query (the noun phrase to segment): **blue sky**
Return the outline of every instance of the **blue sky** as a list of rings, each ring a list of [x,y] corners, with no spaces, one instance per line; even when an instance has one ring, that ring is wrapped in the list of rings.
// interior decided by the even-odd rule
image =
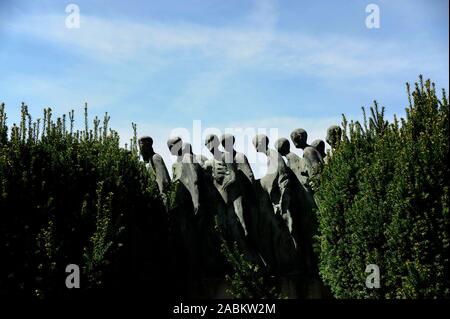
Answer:
[[[419,73],[432,79],[438,86],[448,89],[449,74],[448,0],[418,1],[330,1],[233,0],[99,1],[71,1],[80,7],[80,29],[65,29],[67,1],[45,1],[2,0],[0,6],[0,100],[6,103],[10,121],[17,120],[21,101],[27,102],[34,117],[40,116],[43,107],[50,106],[59,114],[75,109],[81,121],[83,102],[88,102],[91,115],[101,115],[106,111],[110,112],[112,126],[127,140],[131,135],[131,122],[137,123],[140,135],[154,135],[156,150],[169,158],[164,142],[175,127],[183,127],[191,131],[193,120],[201,120],[202,128],[277,128],[284,137],[297,127],[303,127],[309,132],[310,140],[324,137],[327,126],[340,121],[342,112],[350,118],[360,118],[360,106],[370,106],[374,98],[387,108],[387,113],[403,115],[406,104],[405,82],[415,82]],[[380,29],[368,29],[365,24],[367,5],[372,2],[380,7]],[[200,144],[193,140],[195,152],[204,152]]]

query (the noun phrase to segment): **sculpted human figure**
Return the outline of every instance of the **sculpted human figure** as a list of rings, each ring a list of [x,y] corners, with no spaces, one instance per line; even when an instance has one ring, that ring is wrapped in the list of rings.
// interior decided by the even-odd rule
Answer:
[[[280,155],[286,157],[288,166],[293,172],[299,180],[301,179],[301,175],[303,167],[302,159],[296,154],[291,152],[290,149],[290,145],[289,141],[285,138],[279,138],[274,144],[275,148]]]
[[[226,167],[222,161],[223,152],[219,149],[220,143],[219,138],[213,134],[209,134],[205,140],[205,144],[206,148],[210,151],[213,156],[213,158],[205,161],[204,166],[205,170],[213,179],[215,183],[221,184],[225,176],[226,172]]]
[[[207,157],[201,154],[194,154],[192,149],[192,145],[191,144],[186,142],[187,143],[182,143],[182,160],[187,163],[194,163],[198,164],[202,167],[204,167],[205,162],[208,160]]]
[[[192,146],[188,143],[183,143],[181,137],[175,137],[168,140],[167,144],[170,151],[174,156],[177,156],[177,160],[173,165],[173,182],[179,181],[180,183],[175,195],[174,206],[171,211],[173,218],[178,220],[178,228],[184,235],[186,242],[180,245],[184,247],[184,251],[196,250],[197,256],[192,253],[191,257],[196,258],[195,263],[199,268],[198,272],[205,273],[221,271],[223,257],[220,251],[220,241],[215,226],[215,217],[218,216],[219,222],[225,220],[225,205],[217,190],[209,181],[203,168],[195,161]],[[195,245],[195,247],[188,248],[189,245]]]
[[[319,153],[321,156],[324,161],[326,156],[325,149],[325,143],[324,141],[320,139],[315,139],[311,144],[311,146],[315,148]]]
[[[289,167],[298,178],[298,183],[292,185],[296,196],[291,200],[294,202],[293,207],[300,207],[300,215],[296,218],[295,223],[296,229],[298,230],[297,234],[299,249],[301,253],[302,264],[305,270],[306,277],[303,280],[305,285],[305,289],[309,291],[305,294],[312,296],[320,296],[320,292],[321,288],[320,279],[318,275],[317,257],[314,252],[313,247],[313,239],[317,231],[317,221],[315,211],[317,207],[314,198],[313,192],[299,181],[307,175],[307,170],[303,169],[303,159],[301,159],[295,154],[290,152],[290,143],[286,138],[281,138],[276,141],[275,146],[277,150],[281,155],[286,157]]]
[[[275,147],[279,154],[286,157],[288,165],[292,172],[297,177],[299,184],[294,186],[297,195],[297,206],[301,207],[301,215],[298,219],[299,225],[296,226],[300,229],[300,242],[309,247],[303,247],[303,249],[307,251],[306,258],[311,260],[312,248],[312,234],[315,230],[314,211],[317,207],[313,195],[308,186],[307,188],[301,181],[306,178],[307,173],[304,169],[303,159],[290,151],[290,142],[285,138],[280,138],[275,143]],[[311,263],[308,260],[307,263]]]
[[[182,161],[183,157],[182,147],[183,149],[183,143],[181,137],[177,137],[179,136],[168,139],[167,144],[168,148],[172,155],[176,156],[176,161],[172,166],[172,177],[174,181],[178,179],[180,179],[179,178],[181,174],[181,166],[176,164],[183,162]]]
[[[174,252],[174,274],[180,278],[179,281],[184,283],[183,288],[190,292],[194,282],[198,281],[200,262],[200,246],[201,240],[197,230],[197,225],[195,218],[200,209],[199,192],[198,188],[197,177],[191,163],[185,163],[183,160],[186,150],[180,137],[174,137],[167,140],[167,145],[172,155],[176,156],[177,160],[172,164],[172,182],[178,187],[171,189],[170,202],[168,213],[170,217],[170,230],[173,234],[171,237],[173,242],[172,244]],[[184,262],[183,268],[179,265]],[[189,159],[189,153],[186,157]]]
[[[284,219],[285,223],[288,228],[290,233],[292,233],[292,217],[289,208],[290,195],[289,190],[290,182],[289,175],[286,164],[281,156],[277,151],[273,150],[268,147],[269,140],[267,136],[263,134],[259,134],[254,137],[252,141],[256,151],[264,154],[267,156],[268,162],[267,174],[261,179],[261,186],[266,190],[269,195],[274,208],[275,214],[279,214]]]
[[[254,186],[259,206],[259,213],[256,219],[257,229],[256,234],[259,236],[254,240],[259,244],[259,248],[263,256],[270,266],[273,271],[281,273],[299,272],[302,269],[300,255],[300,251],[303,247],[298,245],[298,238],[297,217],[300,216],[301,211],[300,205],[296,205],[296,190],[292,188],[296,181],[295,176],[287,166],[282,157],[278,152],[268,147],[269,140],[267,136],[263,134],[259,134],[252,139],[256,151],[266,155],[268,167],[266,175],[255,181]]]
[[[193,154],[194,163],[195,162],[199,164],[204,168],[205,163],[208,159],[207,157],[202,154]]]
[[[220,151],[218,147],[220,144],[218,137],[215,135],[208,135],[205,141],[205,145],[215,157],[211,160],[208,160],[205,165],[207,171],[210,171],[214,181],[214,184],[219,191],[226,204],[232,205],[234,213],[238,218],[245,236],[247,237],[248,233],[244,215],[244,206],[243,199],[245,192],[241,176],[245,177],[242,172],[240,176],[237,165],[233,160],[233,158],[227,157],[228,153]]]
[[[221,137],[221,143],[224,149],[222,156],[221,162],[225,164],[227,173],[222,184],[222,192],[225,202],[233,204],[235,214],[236,214],[244,231],[245,236],[248,236],[248,231],[246,221],[245,213],[249,214],[251,210],[255,208],[253,204],[249,202],[249,192],[251,192],[252,187],[251,185],[254,181],[254,176],[246,156],[245,155],[234,150],[235,137],[230,134],[223,134]],[[244,179],[245,177],[249,183],[247,183]]]
[[[236,163],[238,170],[242,171],[252,184],[254,181],[254,175],[250,165],[246,156],[242,153],[238,152],[234,150],[235,137],[230,134],[223,134],[221,137],[221,143],[225,150],[224,155],[226,163]]]
[[[182,162],[185,163],[198,163],[196,160],[196,156],[193,152],[192,149],[192,145],[189,143],[182,143],[182,152],[181,150],[182,156]]]
[[[331,153],[334,151],[341,141],[342,137],[342,128],[336,125],[331,125],[327,130],[326,142],[331,146],[331,150],[328,150],[327,155],[328,155],[325,159],[325,164],[326,162],[327,164],[330,159]]]
[[[162,157],[153,150],[153,139],[149,136],[144,136],[139,139],[139,144],[140,152],[147,167],[151,172],[155,175],[159,190],[162,195],[170,183],[170,177],[167,170],[166,166]]]
[[[327,135],[326,140],[329,145],[334,149],[337,147],[342,138],[342,130],[339,126],[335,125],[331,125],[327,130]]]
[[[310,187],[312,178],[318,175],[323,164],[323,160],[319,152],[313,147],[307,144],[307,133],[304,129],[298,128],[293,131],[290,136],[293,143],[295,147],[303,150],[303,162],[302,177],[301,181],[306,187]]]
[[[225,153],[218,148],[221,144],[219,139],[216,135],[210,134],[205,138],[205,145],[214,157],[205,162],[205,170],[212,180],[213,184],[219,193],[226,205],[226,214],[222,224],[222,234],[229,243],[237,243],[239,249],[243,254],[245,258],[255,264],[264,265],[264,263],[249,235],[249,228],[247,225],[247,219],[252,219],[248,216],[258,216],[258,210],[252,185],[244,173],[238,169],[236,163],[226,163],[225,157]]]
[[[205,147],[210,151],[213,156],[214,159],[218,161],[221,161],[223,152],[219,149],[220,143],[219,138],[216,136],[218,135],[210,134],[206,137],[205,142]]]
[[[167,144],[171,154],[177,156],[177,161],[172,165],[173,175],[173,180],[175,181],[179,180],[186,188],[189,192],[191,196],[195,214],[199,211],[200,207],[199,194],[199,170],[201,169],[200,165],[194,162],[193,157],[192,148],[189,143],[183,143],[181,137],[175,137],[168,140]]]

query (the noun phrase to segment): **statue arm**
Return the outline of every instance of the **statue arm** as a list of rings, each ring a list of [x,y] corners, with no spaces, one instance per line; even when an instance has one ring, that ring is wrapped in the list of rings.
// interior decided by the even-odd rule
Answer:
[[[303,157],[306,170],[308,177],[308,178],[310,184],[312,182],[311,178],[314,177],[319,177],[320,179],[320,172],[323,162],[320,155],[315,149],[309,148],[305,150]]]
[[[204,168],[206,161],[207,163],[208,159],[206,156],[202,155],[200,155],[201,160],[201,164]]]
[[[212,176],[213,174],[213,160],[209,160],[205,161],[205,162],[203,167],[208,176]]]
[[[153,157],[153,162],[155,169],[157,181],[159,187],[161,192],[165,190],[168,186],[170,183],[170,177],[167,169],[163,159],[160,155],[156,154]]]
[[[254,175],[250,165],[246,156],[244,154],[243,159],[243,163],[239,164],[243,173],[248,177],[251,182],[254,182]]]
[[[199,170],[196,169],[196,165],[201,165],[193,163],[182,163],[182,169],[181,178],[183,183],[188,190],[191,196],[194,209],[194,214],[197,214],[200,208],[199,179],[199,175],[198,177]]]

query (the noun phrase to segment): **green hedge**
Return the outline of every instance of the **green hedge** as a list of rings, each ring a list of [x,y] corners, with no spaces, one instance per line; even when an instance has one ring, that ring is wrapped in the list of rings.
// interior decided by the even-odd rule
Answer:
[[[435,87],[429,80],[424,83],[421,76],[412,95],[407,84],[409,105],[406,109],[406,118],[389,123],[384,116],[384,108],[380,110],[376,103],[371,109],[371,116],[367,119],[364,111],[364,122],[342,120],[343,139],[325,166],[317,193],[319,226],[320,262],[320,271],[323,279],[337,298],[441,298],[450,296],[449,271],[449,104],[444,90],[441,99],[436,96]],[[368,289],[365,285],[366,276],[365,269],[368,264],[376,264],[380,267],[381,285],[380,289]]]
[[[136,283],[160,295],[165,287],[173,287],[170,279],[173,273],[169,242],[171,237],[168,218],[154,180],[139,160],[135,135],[128,149],[119,147],[119,135],[108,127],[108,115],[101,121],[95,117],[90,128],[85,109],[85,129],[74,130],[74,113],[52,120],[51,109],[46,109],[42,120],[33,121],[23,104],[21,124],[7,128],[5,108],[2,103],[0,112],[0,294],[28,296],[35,298],[45,298],[69,294],[65,285],[65,265],[78,263],[82,272],[81,290],[105,288],[122,292]],[[449,109],[446,93],[439,100],[429,80],[424,85],[421,78],[412,94],[408,94],[410,103],[405,119],[389,123],[376,103],[364,123],[343,121],[344,138],[325,165],[316,195],[318,206],[320,261],[320,273],[336,298],[429,298],[450,296],[449,269],[449,216],[448,195]],[[381,289],[368,289],[365,285],[367,264],[378,264],[381,272]],[[243,268],[245,274],[251,274],[252,268]]]
[[[85,129],[74,131],[74,112],[53,121],[51,109],[46,109],[42,120],[32,121],[26,106],[22,104],[22,119],[19,126],[13,125],[9,131],[6,122],[5,105],[0,105],[0,294],[15,294],[41,298],[67,293],[65,266],[72,263],[80,265],[82,276],[81,289],[96,288],[119,289],[147,276],[144,272],[159,276],[166,267],[163,263],[166,238],[165,213],[154,182],[143,164],[139,160],[135,136],[131,141],[129,150],[119,147],[119,135],[108,127],[108,114],[101,122],[96,116],[90,129],[85,108]]]

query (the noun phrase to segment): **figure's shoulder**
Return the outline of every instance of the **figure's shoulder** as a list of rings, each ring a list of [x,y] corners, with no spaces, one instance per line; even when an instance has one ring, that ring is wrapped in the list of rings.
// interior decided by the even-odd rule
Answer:
[[[173,170],[181,168],[182,164],[182,163],[177,161],[172,164],[172,168]]]
[[[201,154],[195,154],[194,159],[193,157],[193,162],[198,164],[203,165],[203,163],[207,161],[208,159],[205,155]]]
[[[268,153],[270,158],[279,160],[281,159],[284,163],[283,157],[279,152],[273,149],[270,149],[269,147],[269,153]]]
[[[246,158],[245,154],[240,152],[236,152],[235,157],[238,158]]]
[[[293,161],[301,161],[301,157],[298,155],[292,152],[291,152],[287,154],[286,157],[288,160]]]
[[[158,154],[154,154],[152,158],[154,165],[158,166],[162,166],[162,164],[165,168],[166,166],[164,160],[162,156]]]
[[[309,146],[304,149],[303,156],[305,158],[312,161],[316,161],[323,162],[323,160],[320,154],[314,147]]]
[[[204,162],[204,166],[207,167],[212,167],[214,164],[214,159],[206,159]]]
[[[289,167],[295,171],[300,170],[303,168],[303,159],[298,155],[294,153],[288,153],[286,156],[288,164]]]
[[[235,162],[238,163],[244,163],[248,161],[246,155],[240,152],[236,152],[235,157]]]
[[[305,157],[306,156],[315,156],[320,155],[319,152],[313,147],[309,146],[305,148],[303,153]]]
[[[164,162],[163,158],[162,157],[162,156],[157,153],[155,153],[152,158],[154,162],[158,161],[159,162]]]
[[[275,157],[281,156],[276,150],[269,148],[268,147],[267,155],[270,156],[277,156]]]

